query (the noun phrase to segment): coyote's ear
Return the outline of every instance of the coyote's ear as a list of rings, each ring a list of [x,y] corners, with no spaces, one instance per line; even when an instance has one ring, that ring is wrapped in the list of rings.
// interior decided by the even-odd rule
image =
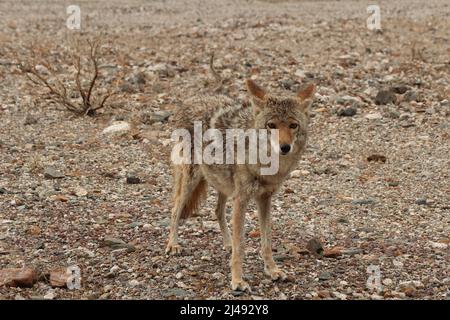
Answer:
[[[297,97],[300,101],[300,105],[303,111],[304,111],[309,114],[309,110],[313,100],[316,89],[315,85],[311,83],[311,84],[301,88],[297,93]]]
[[[297,93],[297,97],[302,101],[304,101],[308,99],[312,99],[315,93],[316,88],[314,84],[313,83],[301,88]]]
[[[250,95],[254,111],[256,111],[261,108],[263,107],[266,94],[265,90],[258,86],[253,80],[249,79],[246,80],[247,89]]]

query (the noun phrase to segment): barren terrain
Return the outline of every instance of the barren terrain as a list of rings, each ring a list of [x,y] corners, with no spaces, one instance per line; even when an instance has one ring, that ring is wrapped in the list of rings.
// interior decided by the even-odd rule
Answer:
[[[81,32],[66,29],[68,1],[0,1],[0,268],[32,267],[42,275],[31,288],[0,286],[0,299],[423,299],[448,299],[450,279],[450,168],[449,164],[450,68],[450,3],[445,0],[379,1],[382,31],[370,30],[366,26],[368,1],[233,1],[229,0],[107,1],[77,1],[81,9]],[[208,65],[214,51],[214,67],[223,80],[222,93],[242,101],[246,99],[244,80],[251,76],[270,91],[294,91],[303,83],[314,81],[318,87],[311,124],[308,148],[298,168],[273,201],[273,230],[275,257],[289,275],[287,282],[272,283],[264,274],[260,257],[257,215],[253,204],[249,210],[246,230],[248,235],[245,274],[254,292],[242,294],[230,291],[229,254],[222,249],[222,238],[213,214],[216,195],[212,190],[198,217],[191,219],[180,229],[184,255],[169,258],[164,255],[171,207],[171,115],[182,100],[198,93],[213,92],[218,85]],[[115,94],[96,117],[74,115],[50,99],[47,89],[32,84],[19,69],[19,63],[37,65],[46,59],[64,83],[69,83],[75,73],[69,53],[76,38],[84,51],[89,38],[100,38],[100,90],[114,90]],[[82,277],[81,289],[53,288],[47,278],[51,269],[79,265]],[[370,266],[380,269],[381,291],[367,288]],[[117,134],[101,134],[104,129],[116,121],[126,121],[132,128]],[[321,257],[311,253],[311,239],[317,239],[330,254]]]

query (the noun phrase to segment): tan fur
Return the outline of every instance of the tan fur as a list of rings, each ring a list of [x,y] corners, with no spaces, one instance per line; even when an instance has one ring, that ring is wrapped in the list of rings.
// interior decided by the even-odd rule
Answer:
[[[230,128],[249,129],[264,129],[272,126],[279,130],[279,144],[289,144],[292,148],[287,154],[280,155],[278,172],[273,175],[260,175],[260,164],[225,164],[177,165],[174,169],[174,200],[168,245],[166,249],[167,253],[177,254],[182,251],[177,239],[179,221],[188,217],[195,213],[206,194],[208,184],[212,186],[219,192],[217,207],[215,211],[224,239],[225,248],[232,247],[231,266],[232,279],[231,284],[233,290],[250,290],[249,286],[243,279],[243,263],[245,247],[244,231],[246,209],[250,200],[255,200],[258,208],[261,234],[261,255],[264,261],[264,271],[274,280],[285,279],[286,275],[276,264],[272,256],[270,205],[272,197],[297,164],[305,148],[309,116],[308,112],[315,90],[314,85],[310,85],[301,90],[293,97],[276,97],[268,94],[251,80],[246,81],[251,100],[252,108],[245,104],[238,104],[226,96],[201,96],[186,100],[174,117],[175,127],[187,129],[193,134],[193,121],[203,121],[203,131],[213,128],[223,131]],[[225,205],[228,197],[233,198],[232,229],[232,238],[228,229],[225,217]]]

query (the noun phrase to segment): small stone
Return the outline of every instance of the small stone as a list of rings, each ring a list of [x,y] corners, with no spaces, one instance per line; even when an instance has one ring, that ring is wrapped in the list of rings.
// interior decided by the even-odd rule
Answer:
[[[404,94],[408,89],[409,88],[405,85],[395,85],[397,86],[393,86],[391,89],[394,93],[399,94]]]
[[[439,242],[436,242],[430,241],[431,246],[436,249],[442,249],[444,250],[448,248],[448,244]]]
[[[312,238],[314,239],[309,240],[306,247],[308,251],[314,254],[315,255],[322,255],[323,253],[323,246],[319,239],[315,238]]]
[[[390,90],[380,90],[377,94],[375,98],[375,103],[378,105],[385,105],[391,103],[395,103],[396,99],[395,93]]]
[[[332,277],[330,273],[328,272],[320,272],[318,278],[321,281],[326,281],[331,279]]]
[[[126,132],[130,130],[131,128],[129,123],[124,121],[116,121],[111,125],[106,128],[102,131],[102,134],[109,134],[113,133]]]
[[[43,298],[46,300],[53,300],[56,296],[55,292],[53,291],[55,290],[49,290],[44,296]]]
[[[414,90],[410,90],[406,92],[404,96],[404,101],[410,102],[413,101],[419,102],[420,101],[418,92]]]
[[[152,230],[153,226],[152,228],[152,225],[147,223],[148,224],[144,224],[142,228],[143,230],[148,231]]]
[[[319,297],[323,299],[326,299],[331,297],[331,293],[327,290],[322,290],[317,292],[318,296]]]
[[[323,252],[323,256],[329,258],[337,258],[337,257],[342,255],[342,252],[343,248],[341,247],[332,247],[334,248],[326,249]]]
[[[67,272],[67,268],[61,267],[54,269],[50,271],[50,278],[49,282],[52,287],[58,287],[63,288],[67,286],[68,275]]]
[[[335,292],[332,292],[333,297],[334,297],[341,300],[345,300],[347,299],[347,295],[339,292],[333,291]]]
[[[182,272],[178,272],[175,276],[176,280],[177,278],[178,280],[183,278],[183,273]]]
[[[418,199],[414,202],[418,205],[428,205],[427,199],[421,198],[419,199]]]
[[[87,190],[81,187],[77,187],[74,191],[75,195],[78,197],[82,197],[87,196],[88,193]]]
[[[390,286],[393,285],[393,280],[389,278],[385,278],[384,280],[383,278],[382,284],[386,286]]]
[[[374,204],[375,202],[375,200],[373,199],[354,199],[356,200],[352,200],[352,204],[357,205],[365,205]]]
[[[132,287],[136,287],[140,285],[140,282],[138,280],[134,279],[130,281],[129,280],[129,285]]]
[[[139,184],[141,183],[141,179],[138,177],[132,176],[128,176],[126,179],[126,183],[129,184]]]
[[[373,154],[367,157],[367,161],[372,162],[380,162],[385,163],[387,159],[386,156],[378,154]]]
[[[11,287],[32,287],[37,280],[38,276],[37,272],[32,268],[8,268],[4,269],[0,269],[0,287],[4,286]]]
[[[339,108],[337,115],[343,117],[352,117],[352,116],[356,115],[357,111],[358,110],[354,107],[348,107],[340,109]]]
[[[65,176],[63,173],[55,169],[54,167],[49,166],[44,168],[44,176],[49,179],[55,179],[64,178]]]
[[[136,248],[132,245],[124,242],[123,240],[115,238],[106,238],[102,241],[101,245],[104,247],[108,247],[113,250],[123,249],[127,249],[128,252],[131,252],[136,250]]]
[[[375,112],[374,113],[370,113],[365,116],[366,119],[373,120],[381,119],[383,116],[382,117],[381,113]]]

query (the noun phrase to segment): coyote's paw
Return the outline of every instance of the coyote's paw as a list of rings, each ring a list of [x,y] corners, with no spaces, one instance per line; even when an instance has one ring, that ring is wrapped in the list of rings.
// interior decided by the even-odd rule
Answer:
[[[279,267],[268,270],[269,269],[265,269],[265,273],[269,276],[270,276],[273,281],[279,281],[277,280],[283,281],[287,279],[287,276]]]
[[[232,279],[231,286],[232,290],[237,291],[239,291],[251,293],[251,289],[248,283],[245,281],[241,279],[242,280],[233,281]]]
[[[182,248],[179,244],[173,244],[169,243],[166,248],[165,253],[171,255],[177,255],[181,254]]]

